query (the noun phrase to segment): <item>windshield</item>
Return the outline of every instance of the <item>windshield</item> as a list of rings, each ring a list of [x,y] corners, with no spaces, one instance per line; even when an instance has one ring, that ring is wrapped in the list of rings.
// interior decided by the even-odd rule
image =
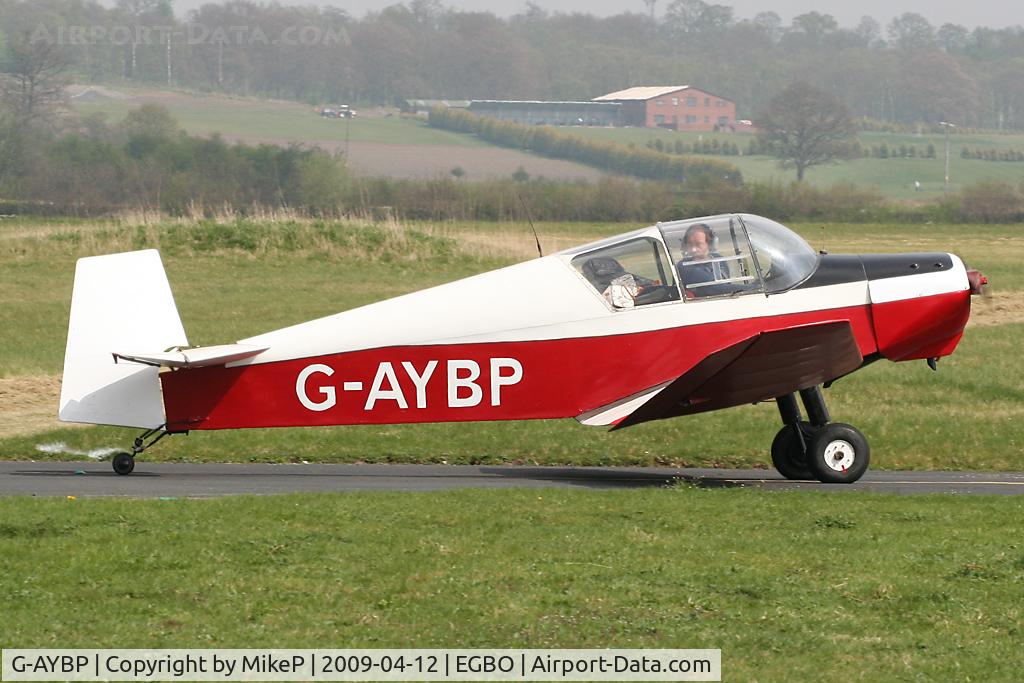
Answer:
[[[818,255],[806,241],[790,229],[774,221],[758,216],[743,214],[741,218],[746,228],[755,256],[764,279],[764,292],[769,293],[778,293],[789,289],[808,278],[817,267]]]

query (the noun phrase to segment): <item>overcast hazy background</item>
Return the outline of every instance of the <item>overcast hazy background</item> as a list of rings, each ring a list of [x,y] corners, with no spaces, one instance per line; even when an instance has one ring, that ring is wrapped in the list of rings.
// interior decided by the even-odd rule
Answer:
[[[716,2],[709,0],[709,4],[722,4],[733,7],[737,19],[751,18],[761,11],[775,11],[786,24],[795,16],[812,11],[830,14],[844,27],[854,27],[863,15],[871,16],[885,26],[894,17],[909,12],[919,13],[937,27],[945,23],[959,24],[972,29],[978,26],[1000,28],[1024,24],[1024,3],[1019,0],[869,0],[825,3],[814,0],[727,0]],[[534,3],[550,12],[581,12],[604,16],[628,12],[647,12],[642,1],[620,2],[605,0],[538,0]],[[471,11],[486,11],[503,16],[521,13],[526,7],[526,2],[498,0],[451,0],[440,4],[448,7]],[[369,11],[378,11],[393,3],[380,0],[279,0],[284,5],[330,5],[342,8],[358,18]],[[175,0],[174,7],[179,16],[204,4],[204,0]],[[660,15],[670,2],[659,0],[655,12]],[[115,0],[105,0],[109,7]]]

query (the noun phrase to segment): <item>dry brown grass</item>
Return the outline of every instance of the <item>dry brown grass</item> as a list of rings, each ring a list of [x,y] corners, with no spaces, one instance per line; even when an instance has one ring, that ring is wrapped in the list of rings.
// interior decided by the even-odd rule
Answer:
[[[61,382],[59,376],[38,375],[20,377],[0,378],[0,434],[1,438],[34,434],[62,427],[73,426],[58,421],[56,413],[59,400]]]
[[[1024,322],[1024,292],[997,292],[989,296],[973,300],[969,325],[983,327]]]
[[[340,242],[324,222],[287,208],[253,207],[243,215],[230,207],[207,207],[192,205],[187,216],[172,216],[142,208],[126,210],[107,218],[83,222],[58,221],[46,223],[9,224],[0,233],[0,258],[19,259],[38,259],[62,247],[75,257],[140,249],[140,245],[154,248],[193,249],[174,235],[174,229],[237,225],[240,220],[257,227],[246,231],[248,246],[244,249],[225,248],[220,251],[243,251],[260,258],[286,250],[290,253],[349,258],[370,255],[362,252],[372,248],[357,241]],[[423,236],[448,240],[455,255],[478,259],[520,261],[537,256],[533,235],[519,224],[497,232],[491,227],[476,230],[464,224],[415,222],[411,224],[386,214],[382,217],[348,217],[332,219],[326,223],[329,228],[357,231],[370,230],[383,232],[384,247],[392,258],[414,260],[421,257]],[[590,236],[541,233],[540,239],[546,254],[601,237],[596,233]],[[291,232],[267,230],[266,226],[286,226]]]
[[[459,253],[473,257],[489,259],[502,259],[519,261],[535,258],[538,254],[533,234],[520,225],[501,231],[476,231],[462,227],[457,228],[449,225],[438,224],[436,225],[417,225],[417,229],[433,236],[449,238],[455,241]],[[597,233],[588,236],[538,233],[538,236],[545,254],[550,254],[557,251],[598,239],[602,236]]]

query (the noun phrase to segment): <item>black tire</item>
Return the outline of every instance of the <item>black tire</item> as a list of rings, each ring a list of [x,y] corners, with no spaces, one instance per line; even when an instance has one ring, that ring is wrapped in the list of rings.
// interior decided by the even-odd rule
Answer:
[[[786,425],[776,434],[771,446],[771,454],[772,462],[776,470],[784,477],[791,480],[812,480],[816,478],[807,466],[805,454],[802,449],[800,440],[797,436],[796,429],[793,425]],[[809,446],[815,434],[815,429],[809,422],[801,421],[799,427],[804,436],[804,442]]]
[[[115,454],[112,460],[113,471],[119,475],[128,475],[133,471],[135,464],[134,457],[132,454],[125,452],[120,452]]]
[[[841,423],[831,423],[822,428],[811,441],[807,455],[807,465],[814,476],[823,483],[852,483],[861,478],[868,468],[870,456],[870,450],[867,440],[861,432],[850,425]]]

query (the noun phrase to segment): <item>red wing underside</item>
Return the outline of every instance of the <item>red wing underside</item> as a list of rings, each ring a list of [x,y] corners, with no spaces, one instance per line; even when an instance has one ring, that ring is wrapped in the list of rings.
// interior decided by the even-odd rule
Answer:
[[[838,321],[763,332],[711,354],[617,424],[613,429],[619,429],[648,421],[708,411],[770,399],[825,382],[855,370],[862,364],[863,359],[848,321]]]

